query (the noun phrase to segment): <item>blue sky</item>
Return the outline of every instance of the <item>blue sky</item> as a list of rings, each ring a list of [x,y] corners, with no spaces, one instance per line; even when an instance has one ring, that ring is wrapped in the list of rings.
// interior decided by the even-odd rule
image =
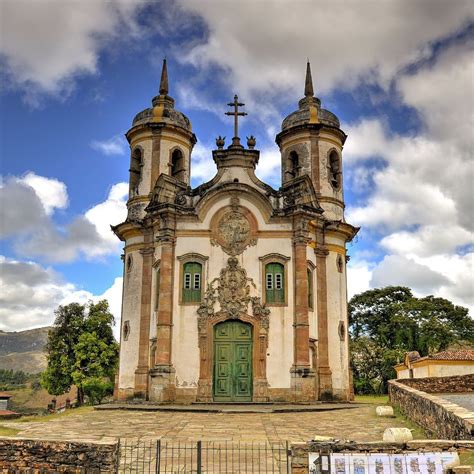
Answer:
[[[116,315],[120,314],[121,246],[107,228],[124,218],[130,153],[124,136],[135,114],[147,107],[157,91],[162,58],[167,56],[171,91],[177,107],[189,117],[199,141],[193,153],[192,180],[194,187],[213,176],[211,153],[216,135],[232,136],[232,120],[223,114],[235,92],[246,104],[247,117],[241,121],[241,136],[255,134],[262,157],[256,174],[276,188],[280,185],[279,152],[273,140],[285,116],[295,109],[302,95],[306,58],[311,61],[315,91],[325,107],[338,115],[348,137],[343,156],[345,179],[346,220],[362,227],[356,242],[350,246],[349,290],[352,294],[374,287],[400,283],[412,287],[417,295],[436,294],[473,309],[473,160],[474,68],[472,58],[474,9],[470,1],[389,0],[385,2],[261,1],[200,1],[151,2],[128,0],[109,1],[4,0],[0,6],[2,32],[0,55],[2,69],[0,142],[2,185],[0,277],[4,290],[0,319],[0,329],[14,330],[51,324],[56,305],[107,296]]]

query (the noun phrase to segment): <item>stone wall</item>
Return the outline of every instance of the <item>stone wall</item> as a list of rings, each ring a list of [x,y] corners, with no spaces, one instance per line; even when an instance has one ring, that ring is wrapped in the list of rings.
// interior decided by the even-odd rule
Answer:
[[[474,452],[474,441],[427,440],[416,440],[408,442],[393,443],[391,442],[359,442],[349,441],[330,440],[326,441],[312,441],[305,443],[295,443],[291,445],[292,463],[292,474],[308,474],[308,454],[318,452],[322,454],[339,453],[380,453],[395,454],[409,452],[425,452],[456,451],[460,453],[467,451]]]
[[[441,438],[459,440],[474,440],[474,414],[467,410],[443,399],[408,386],[398,381],[392,381],[389,381],[389,396],[391,404],[399,408],[403,414],[417,423],[421,426],[431,435]]]
[[[474,391],[474,374],[465,375],[444,377],[432,377],[408,379],[399,379],[397,382],[427,393],[457,393]]]
[[[116,472],[118,455],[118,444],[116,440],[96,442],[81,442],[47,441],[18,438],[2,437],[0,441],[0,474],[19,473],[47,472],[88,473],[105,473]]]

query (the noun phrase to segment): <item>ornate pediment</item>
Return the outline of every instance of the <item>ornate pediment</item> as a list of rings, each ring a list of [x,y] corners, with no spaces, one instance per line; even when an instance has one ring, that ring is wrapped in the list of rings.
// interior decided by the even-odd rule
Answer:
[[[264,329],[268,329],[269,323],[268,316],[270,312],[261,301],[259,297],[251,295],[251,289],[257,289],[252,279],[248,277],[246,271],[238,264],[238,259],[234,257],[230,257],[227,262],[227,266],[221,270],[220,276],[212,281],[208,286],[202,303],[198,309],[199,318],[198,325],[200,330],[206,327],[207,320],[215,318],[220,318],[224,314],[230,319],[238,319],[243,315],[247,315],[251,314],[254,318],[260,320],[261,325]],[[219,309],[215,311],[218,303]]]

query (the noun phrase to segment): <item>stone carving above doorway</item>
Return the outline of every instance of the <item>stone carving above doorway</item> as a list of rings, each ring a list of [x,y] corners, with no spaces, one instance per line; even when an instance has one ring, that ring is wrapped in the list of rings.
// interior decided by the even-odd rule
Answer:
[[[240,266],[237,257],[230,257],[227,262],[227,266],[221,270],[219,277],[214,279],[208,286],[204,296],[203,301],[198,310],[199,317],[198,324],[200,330],[205,326],[206,321],[215,317],[220,318],[224,313],[227,319],[238,319],[241,314],[249,315],[249,305],[251,305],[252,316],[260,321],[262,328],[268,330],[269,324],[269,315],[270,311],[261,301],[260,297],[250,295],[251,291],[251,287],[256,288],[256,286],[252,279],[248,277],[246,271]],[[218,312],[215,311],[215,306],[218,302],[220,307]]]

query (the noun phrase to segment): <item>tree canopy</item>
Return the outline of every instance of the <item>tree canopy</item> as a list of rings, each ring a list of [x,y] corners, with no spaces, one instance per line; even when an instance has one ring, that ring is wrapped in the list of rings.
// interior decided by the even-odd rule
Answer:
[[[354,296],[349,303],[349,328],[351,336],[352,363],[356,390],[364,392],[380,392],[385,390],[388,379],[395,377],[394,365],[401,360],[404,353],[408,351],[417,351],[423,356],[445,350],[454,344],[474,346],[474,320],[470,317],[466,308],[455,305],[447,299],[431,296],[416,298],[408,287],[392,286],[368,291]]]
[[[82,404],[84,396],[84,389],[101,385],[100,380],[110,388],[118,361],[118,345],[113,336],[112,327],[114,323],[114,317],[110,312],[106,299],[95,303],[91,302],[86,305],[74,303],[64,306],[59,306],[55,313],[56,317],[53,327],[49,332],[46,347],[48,366],[42,377],[42,384],[50,394],[59,395],[67,392],[73,384],[77,386],[78,392],[78,403]],[[89,394],[89,398],[93,399],[94,395]]]

